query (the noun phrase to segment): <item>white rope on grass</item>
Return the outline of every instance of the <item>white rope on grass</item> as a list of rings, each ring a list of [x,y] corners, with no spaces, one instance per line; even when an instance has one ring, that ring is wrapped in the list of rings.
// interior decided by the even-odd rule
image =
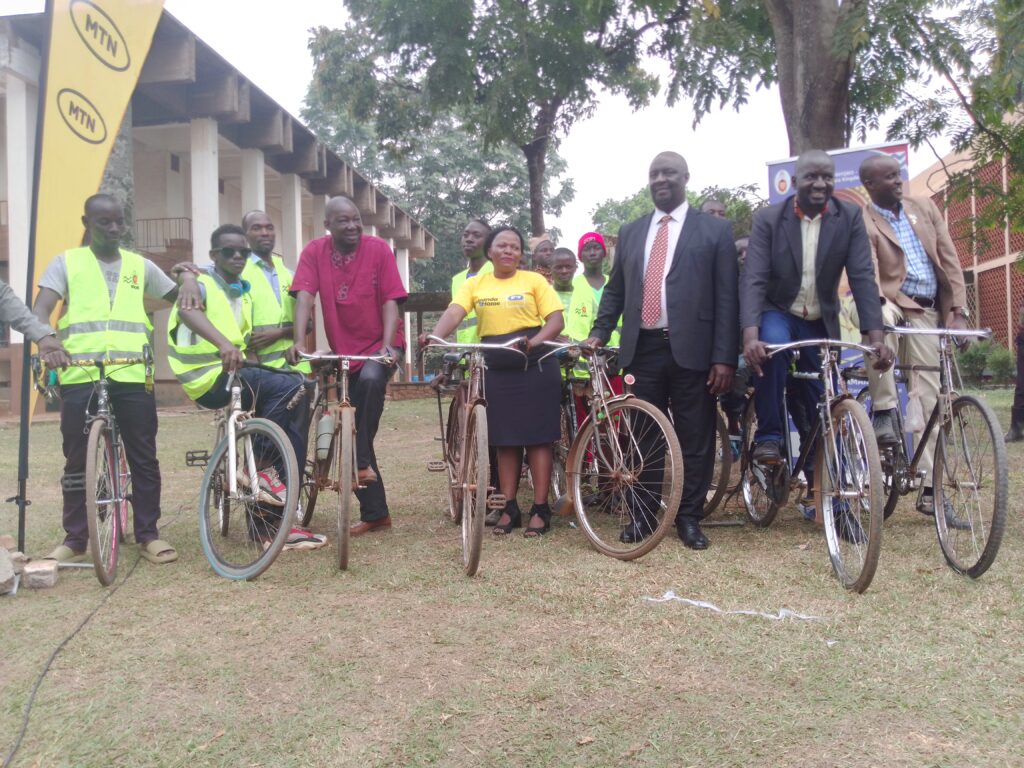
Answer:
[[[642,597],[644,601],[656,603],[673,602],[678,602],[695,607],[710,610],[723,615],[736,615],[753,616],[775,621],[790,619],[805,621],[822,621],[822,617],[801,614],[785,608],[781,609],[775,614],[752,610],[725,610],[707,601],[690,599],[678,596],[670,589],[661,597]]]

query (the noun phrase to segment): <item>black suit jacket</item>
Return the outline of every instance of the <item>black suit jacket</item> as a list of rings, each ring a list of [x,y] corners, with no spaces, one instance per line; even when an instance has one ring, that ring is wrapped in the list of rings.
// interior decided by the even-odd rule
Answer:
[[[670,346],[674,360],[682,368],[707,371],[713,364],[724,364],[735,367],[737,362],[738,328],[737,258],[731,223],[699,212],[689,206],[666,278],[666,301]],[[641,323],[645,246],[653,212],[622,227],[619,232],[614,266],[602,296],[592,334],[606,343],[621,316],[620,364],[624,367],[630,366],[634,356]]]
[[[823,215],[815,261],[815,280],[823,320],[830,338],[840,339],[838,284],[845,268],[858,312],[862,333],[883,328],[881,306],[869,244],[860,207],[832,197]],[[781,203],[767,207],[755,214],[740,289],[741,324],[743,328],[760,326],[762,313],[766,308],[788,312],[800,289],[803,261],[801,222],[794,210],[794,195]]]

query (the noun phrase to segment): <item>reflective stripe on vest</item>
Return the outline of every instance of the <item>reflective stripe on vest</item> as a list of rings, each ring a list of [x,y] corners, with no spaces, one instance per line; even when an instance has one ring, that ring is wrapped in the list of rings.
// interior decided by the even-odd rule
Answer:
[[[172,370],[190,399],[196,400],[211,389],[222,369],[221,360],[216,346],[196,334],[195,344],[179,345],[177,332],[181,323],[178,316],[178,306],[172,309],[168,322],[168,361]],[[197,280],[205,286],[206,316],[210,323],[235,346],[244,352],[252,327],[252,315],[253,303],[248,293],[242,296],[242,325],[237,321],[229,299],[217,279],[208,274],[200,274]]]
[[[456,341],[463,344],[478,343],[480,339],[477,328],[478,322],[474,311],[470,311],[456,329]],[[454,275],[451,282],[451,293],[453,300],[461,286],[469,279],[467,269]],[[475,276],[486,274],[493,271],[493,263],[488,260],[482,266]]]
[[[107,283],[97,258],[88,246],[69,250],[65,253],[68,293],[66,304],[67,310],[57,323],[58,335],[73,360],[84,361],[142,356],[144,346],[152,343],[152,326],[144,307],[145,260],[139,254],[119,249],[121,261],[118,283],[111,303]],[[112,380],[129,383],[145,383],[145,366],[139,364],[114,368],[107,373]],[[88,369],[70,368],[57,374],[61,385],[87,383],[95,380],[97,373]]]
[[[273,253],[271,257],[278,279],[281,299],[276,295],[265,269],[250,258],[241,275],[250,282],[253,311],[253,332],[293,328],[295,301],[289,292],[293,279],[293,274],[287,267],[280,256]],[[283,353],[294,344],[290,333],[283,338],[255,352],[261,364],[277,368],[292,368],[307,374],[312,372],[308,362],[302,362],[293,367],[288,365]]]

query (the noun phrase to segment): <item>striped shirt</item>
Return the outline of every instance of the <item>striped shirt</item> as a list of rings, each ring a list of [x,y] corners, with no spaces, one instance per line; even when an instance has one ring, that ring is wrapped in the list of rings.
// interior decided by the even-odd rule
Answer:
[[[912,228],[912,223],[907,215],[899,215],[906,211],[901,203],[896,214],[872,203],[873,207],[882,215],[891,226],[896,234],[905,256],[907,275],[900,289],[905,295],[935,299],[938,291],[938,283],[934,268],[920,240]]]

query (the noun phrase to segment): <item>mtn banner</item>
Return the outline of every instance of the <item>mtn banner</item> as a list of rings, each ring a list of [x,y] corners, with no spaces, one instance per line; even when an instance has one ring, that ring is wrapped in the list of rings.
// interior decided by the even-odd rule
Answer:
[[[835,196],[865,207],[869,198],[859,179],[859,167],[864,160],[873,155],[883,154],[891,156],[899,162],[903,180],[909,183],[908,159],[909,147],[906,142],[828,151],[835,164]],[[795,169],[797,157],[767,163],[768,175],[769,203],[773,204],[781,202],[795,193]]]

